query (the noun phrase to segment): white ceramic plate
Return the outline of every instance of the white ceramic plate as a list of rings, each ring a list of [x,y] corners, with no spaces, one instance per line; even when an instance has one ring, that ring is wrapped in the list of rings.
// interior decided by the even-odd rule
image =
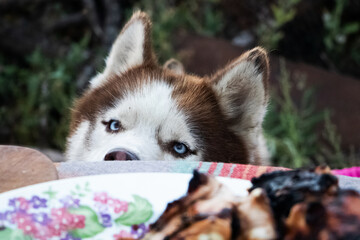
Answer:
[[[60,180],[30,186],[0,194],[0,240],[16,240],[75,240],[86,239],[103,240],[118,239],[122,237],[139,238],[146,232],[148,225],[156,220],[164,210],[168,203],[184,195],[187,189],[188,183],[192,176],[188,174],[166,173],[131,173],[129,174],[113,174],[83,177]],[[223,178],[217,178],[231,189],[234,193],[241,196],[247,194],[247,188],[251,185],[249,181],[237,179]]]

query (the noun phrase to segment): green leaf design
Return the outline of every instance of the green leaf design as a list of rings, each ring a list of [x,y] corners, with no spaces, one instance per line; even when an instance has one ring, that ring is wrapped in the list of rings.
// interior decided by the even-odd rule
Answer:
[[[100,223],[96,213],[89,207],[87,206],[79,206],[81,207],[69,209],[69,212],[73,214],[86,216],[85,217],[85,227],[81,229],[76,229],[71,231],[71,235],[78,238],[87,238],[92,237],[98,234],[104,230],[104,228]]]
[[[3,230],[0,230],[0,239],[13,240],[32,240],[32,238],[30,236],[24,235],[22,231],[17,229],[15,230],[7,228]]]
[[[88,183],[90,182],[86,182],[84,189],[85,191],[90,192],[91,190],[89,187],[90,184]]]
[[[51,200],[55,198],[56,198],[56,196],[57,192],[52,190],[52,189],[50,186],[48,190],[43,192],[43,194],[45,194],[49,196],[49,200]]]
[[[153,213],[152,206],[148,200],[137,195],[133,195],[134,200],[135,201],[130,203],[128,207],[128,211],[115,220],[116,223],[121,225],[130,226],[139,224],[143,223],[147,221],[152,217]]]

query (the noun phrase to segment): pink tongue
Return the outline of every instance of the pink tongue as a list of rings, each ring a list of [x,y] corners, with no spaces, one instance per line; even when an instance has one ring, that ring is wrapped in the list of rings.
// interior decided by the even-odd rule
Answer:
[[[126,160],[126,153],[121,151],[118,151],[116,154],[116,159],[114,160]]]

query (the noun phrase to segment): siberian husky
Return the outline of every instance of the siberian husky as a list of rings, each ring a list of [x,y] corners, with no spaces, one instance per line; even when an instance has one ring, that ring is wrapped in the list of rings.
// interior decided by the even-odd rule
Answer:
[[[262,124],[269,98],[268,87],[269,67],[267,54],[264,49],[257,47],[245,53],[211,76],[201,77],[186,74],[179,62],[171,60],[162,67],[158,65],[151,43],[151,21],[144,12],[136,12],[122,30],[115,41],[107,58],[105,70],[93,78],[84,94],[76,101],[72,111],[72,118],[66,151],[67,161],[85,161],[89,162],[119,160],[164,160],[209,161],[260,164],[268,164],[267,152],[262,130]]]

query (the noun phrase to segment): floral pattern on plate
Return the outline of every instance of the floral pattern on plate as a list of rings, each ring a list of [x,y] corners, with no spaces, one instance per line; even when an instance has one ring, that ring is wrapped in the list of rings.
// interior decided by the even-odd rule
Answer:
[[[66,240],[79,240],[88,238],[99,237],[107,230],[106,236],[112,235],[113,239],[126,238],[130,238],[139,239],[147,232],[149,219],[153,216],[153,209],[151,203],[146,199],[138,195],[132,195],[133,201],[127,201],[111,196],[107,191],[92,191],[88,182],[83,185],[77,184],[74,189],[67,193],[61,195],[50,187],[44,192],[27,197],[20,196],[9,199],[8,204],[5,209],[1,208],[0,213],[0,239],[15,240],[51,240],[55,239]],[[108,231],[112,231],[110,235]]]

